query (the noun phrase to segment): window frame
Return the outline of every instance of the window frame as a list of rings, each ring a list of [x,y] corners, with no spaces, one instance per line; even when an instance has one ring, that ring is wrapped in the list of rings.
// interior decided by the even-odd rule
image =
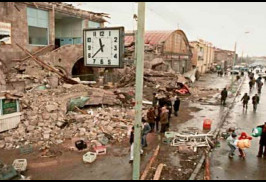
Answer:
[[[27,6],[27,10],[28,12],[28,8],[35,9],[35,10],[39,10],[46,11],[48,16],[47,19],[48,22],[47,27],[42,27],[32,26],[30,27],[41,28],[46,28],[47,30],[47,36],[46,34],[47,38],[47,44],[31,44],[29,40],[30,36],[29,29],[30,26],[28,22],[28,13],[27,15],[27,19],[28,35],[28,44],[31,46],[37,46],[35,47],[42,46],[48,46],[50,41],[50,36],[49,38],[50,32],[49,34],[50,30],[50,26],[49,25],[50,21],[49,23],[50,18],[49,11],[47,10],[39,9]]]

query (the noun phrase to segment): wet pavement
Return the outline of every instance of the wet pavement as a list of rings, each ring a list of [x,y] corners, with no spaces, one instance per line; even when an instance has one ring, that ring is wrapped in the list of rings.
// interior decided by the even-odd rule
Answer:
[[[107,155],[101,156],[92,164],[84,164],[82,160],[82,156],[86,152],[76,152],[64,150],[59,148],[62,152],[62,155],[55,158],[41,158],[37,156],[38,152],[37,150],[35,155],[31,155],[21,156],[17,154],[17,151],[10,151],[8,154],[6,151],[0,150],[0,155],[4,163],[11,164],[15,158],[24,158],[28,159],[28,171],[25,176],[31,176],[31,179],[38,180],[65,180],[63,179],[69,180],[73,179],[78,180],[107,180],[105,179],[114,180],[128,180],[132,179],[132,165],[129,164],[129,145],[127,140],[123,144],[107,146]],[[180,112],[185,111],[178,117],[173,117],[171,128],[172,131],[179,131],[188,127],[197,127],[202,130],[203,120],[206,118],[214,120],[213,129],[215,129],[221,115],[227,109],[218,105],[202,105],[198,103],[189,102],[189,98],[181,104]],[[163,161],[167,160],[176,168],[180,169],[180,161],[183,166],[182,173],[186,173],[184,179],[188,179],[188,177],[192,171],[188,166],[195,166],[193,159],[189,162],[182,158],[182,162],[179,155],[175,154],[176,149],[174,148],[169,149],[169,145],[164,145],[161,151],[166,154],[170,154],[169,156],[161,154]],[[225,77],[221,78],[214,74],[208,74],[201,77],[200,81],[195,83],[195,86],[200,86],[204,88],[222,89],[230,83],[230,77]],[[151,157],[161,138],[157,134],[153,133],[148,137],[149,146],[145,150],[144,156],[142,157],[141,170],[142,172],[144,170],[145,166]],[[177,174],[170,179],[180,179]],[[217,98],[211,98],[218,101]],[[168,151],[173,150],[173,153]]]
[[[214,180],[261,180],[266,179],[266,159],[260,159],[256,157],[259,147],[259,138],[253,138],[251,148],[245,150],[247,155],[245,160],[238,157],[238,151],[236,151],[236,155],[233,159],[229,159],[228,156],[229,149],[225,141],[221,139],[221,147],[215,149],[212,154],[211,165],[211,178]],[[249,107],[248,112],[244,112],[241,100],[241,98],[246,92],[249,93],[248,80],[247,78],[241,91],[241,95],[236,99],[236,103],[226,122],[224,128],[228,128],[232,126],[237,128],[237,132],[238,136],[241,132],[245,132],[251,135],[253,128],[264,123],[266,116],[266,88],[264,85],[262,92],[261,98],[261,102],[256,113],[253,112],[253,108],[250,100]],[[256,92],[256,89],[250,94],[252,98]]]
[[[219,93],[214,95],[209,98],[205,98],[207,102],[216,103],[216,105],[212,105],[197,103],[189,102],[188,108],[181,108],[180,111],[190,108],[197,108],[200,110],[197,112],[193,112],[191,113],[193,118],[185,122],[180,122],[172,127],[171,130],[176,131],[180,131],[184,130],[188,127],[195,127],[199,129],[199,130],[203,130],[203,123],[204,119],[210,119],[213,121],[211,131],[215,130],[221,119],[222,115],[229,109],[226,107],[224,107],[220,105],[220,91]],[[231,77],[229,76],[219,77],[215,74],[207,74],[203,76],[202,76],[199,81],[195,83],[195,86],[198,87],[212,89],[217,89],[221,90],[224,88],[229,86],[231,82]],[[227,99],[227,103],[233,102],[232,101],[232,97]],[[179,117],[175,119],[179,120]]]

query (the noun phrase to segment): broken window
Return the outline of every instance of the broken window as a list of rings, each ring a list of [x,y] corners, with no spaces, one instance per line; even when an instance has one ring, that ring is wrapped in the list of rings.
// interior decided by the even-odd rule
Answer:
[[[34,45],[48,45],[48,34],[49,36],[48,27],[49,22],[48,17],[48,11],[46,11],[28,7],[27,10],[28,29],[29,35],[29,44]]]
[[[88,28],[100,28],[101,26],[102,25],[98,22],[90,21],[88,21]]]

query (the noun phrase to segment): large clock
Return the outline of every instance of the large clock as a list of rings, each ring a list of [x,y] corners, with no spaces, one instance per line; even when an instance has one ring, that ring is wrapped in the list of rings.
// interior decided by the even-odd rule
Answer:
[[[111,28],[106,28],[88,29],[84,29],[84,56],[85,66],[98,67],[106,67],[119,68],[123,67],[124,47],[124,28],[122,27],[113,27]]]

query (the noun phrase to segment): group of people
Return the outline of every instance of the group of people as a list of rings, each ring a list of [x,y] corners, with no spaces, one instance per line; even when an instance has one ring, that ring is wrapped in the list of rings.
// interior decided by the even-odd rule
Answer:
[[[250,92],[251,92],[255,86],[256,85],[257,85],[257,89],[259,94],[261,94],[262,86],[263,86],[262,77],[258,77],[257,81],[254,77],[254,73],[251,73],[250,78],[249,76],[250,80],[249,84]]]
[[[247,135],[245,132],[242,132],[240,137],[238,139],[235,130],[233,130],[230,131],[230,135],[227,140],[227,143],[230,148],[229,157],[232,158],[235,154],[236,149],[237,151],[237,147],[239,150],[239,157],[244,158],[246,157],[246,155],[243,148],[239,148],[237,146],[237,142],[240,140],[244,140],[249,139],[247,140],[252,140],[252,137]],[[266,158],[266,123],[265,121],[264,125],[257,126],[257,127],[262,129],[262,134],[260,137],[259,147],[259,151],[257,156],[258,158],[262,158],[262,157]]]
[[[249,84],[250,92],[251,94],[256,85],[257,89],[257,94],[255,94],[252,98],[253,110],[256,112],[258,104],[259,104],[260,100],[260,96],[259,96],[261,93],[263,85],[262,78],[260,77],[258,77],[257,81],[254,76],[254,73],[249,73],[249,77],[250,79]],[[244,93],[246,94],[242,97],[241,101],[243,102],[243,109],[248,109],[248,104],[251,98],[250,97],[248,94],[249,93]]]
[[[181,99],[177,96],[176,95],[175,100],[173,104],[172,101],[169,95],[165,98],[166,97],[162,98],[159,99],[157,94],[155,92],[153,95],[153,100],[152,105],[153,106],[148,109],[146,117],[142,117],[142,125],[141,140],[142,148],[144,148],[148,146],[147,139],[148,134],[150,133],[157,132],[164,133],[169,130],[170,126],[170,121],[172,116],[172,112],[174,109],[174,114],[177,118],[180,107],[180,105]],[[134,158],[134,127],[132,127],[130,134],[130,140],[131,150],[130,159],[130,163],[132,163]],[[143,154],[143,150],[141,149],[140,153]]]

